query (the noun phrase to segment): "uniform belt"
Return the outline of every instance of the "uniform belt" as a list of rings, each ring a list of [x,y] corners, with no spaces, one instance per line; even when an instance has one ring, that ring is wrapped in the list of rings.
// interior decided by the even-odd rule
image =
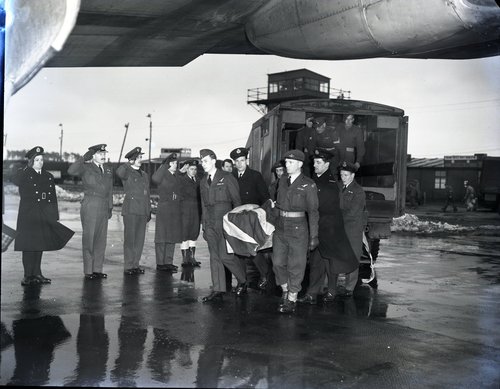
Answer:
[[[356,150],[352,147],[346,147],[346,151],[350,152],[354,152]]]
[[[304,211],[297,212],[289,211],[284,211],[280,210],[280,216],[283,217],[297,218],[298,217],[305,217],[306,215]]]

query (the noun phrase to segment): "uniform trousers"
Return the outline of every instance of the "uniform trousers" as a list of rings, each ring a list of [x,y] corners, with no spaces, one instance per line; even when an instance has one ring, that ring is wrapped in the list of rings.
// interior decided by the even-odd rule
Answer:
[[[173,259],[175,248],[175,243],[163,242],[159,243],[155,243],[155,245],[156,261],[157,265],[162,265],[173,264]]]
[[[41,275],[41,262],[43,251],[22,251],[22,259],[24,271],[24,277],[36,276]]]
[[[273,269],[276,277],[276,281],[278,285],[288,284],[288,291],[292,293],[298,293],[301,289],[301,284],[304,276],[307,258],[309,236],[307,219],[304,217],[293,218],[280,216],[273,237]]]
[[[328,278],[328,290],[335,295],[339,273],[333,273],[332,259],[328,259],[321,256],[320,252],[317,248],[310,256],[310,268],[309,285],[307,293],[311,295],[321,294],[326,275]],[[346,274],[345,285],[346,290],[353,291],[356,285],[358,278],[359,268],[356,268],[353,272]]]
[[[84,274],[91,274],[95,272],[102,273],[107,239],[108,219],[108,200],[94,197],[93,199],[84,198],[80,211],[82,224],[82,246],[84,270]]]
[[[124,269],[127,270],[138,268],[140,259],[142,255],[145,239],[145,234],[148,216],[144,215],[123,215],[124,229]]]
[[[225,292],[227,288],[226,283],[226,275],[224,266],[226,266],[232,274],[234,274],[238,282],[242,283],[246,282],[246,276],[245,261],[232,254],[227,253],[226,242],[223,234],[222,217],[221,222],[216,225],[212,225],[212,224],[205,226],[204,237],[207,242],[209,251],[212,282],[214,291],[218,291]]]
[[[258,252],[257,253],[255,257],[253,257],[253,261],[259,272],[261,277],[264,278],[269,278],[269,275],[270,269],[272,265],[271,263],[270,256],[266,255],[266,253]]]

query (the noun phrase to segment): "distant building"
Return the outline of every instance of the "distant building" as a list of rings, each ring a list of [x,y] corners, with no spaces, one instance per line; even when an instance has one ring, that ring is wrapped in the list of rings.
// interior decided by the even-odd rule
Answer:
[[[482,167],[482,161],[486,158],[487,154],[475,154],[471,156],[445,156],[442,158],[412,158],[409,156],[407,163],[407,182],[418,181],[420,189],[420,195],[428,201],[439,200],[444,200],[446,196],[446,185],[451,184],[454,189],[455,195],[457,200],[461,199],[465,193],[464,186],[464,181],[468,181],[473,187],[478,188]]]

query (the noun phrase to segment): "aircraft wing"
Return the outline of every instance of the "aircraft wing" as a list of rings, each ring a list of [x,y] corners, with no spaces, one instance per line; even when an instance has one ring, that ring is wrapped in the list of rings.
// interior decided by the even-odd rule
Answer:
[[[266,1],[228,0],[177,0],[169,1],[159,0],[137,1],[83,0],[75,26],[62,51],[45,66],[54,67],[147,66],[183,66],[204,53],[253,54],[263,53],[246,39],[244,21]]]

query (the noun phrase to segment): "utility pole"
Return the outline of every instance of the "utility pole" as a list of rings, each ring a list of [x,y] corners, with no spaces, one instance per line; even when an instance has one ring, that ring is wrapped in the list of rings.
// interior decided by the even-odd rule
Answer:
[[[63,136],[63,125],[61,122],[59,125],[61,131],[60,134],[60,159],[62,162],[63,158],[62,152]]]
[[[125,133],[123,141],[121,148],[121,149],[118,162],[120,162],[123,150],[127,135],[129,124],[130,123],[127,123],[123,126],[125,126]]]
[[[151,155],[152,134],[152,117],[150,113],[145,117],[148,117],[149,119],[149,128],[150,132],[149,137],[149,174],[151,175],[152,170]]]

